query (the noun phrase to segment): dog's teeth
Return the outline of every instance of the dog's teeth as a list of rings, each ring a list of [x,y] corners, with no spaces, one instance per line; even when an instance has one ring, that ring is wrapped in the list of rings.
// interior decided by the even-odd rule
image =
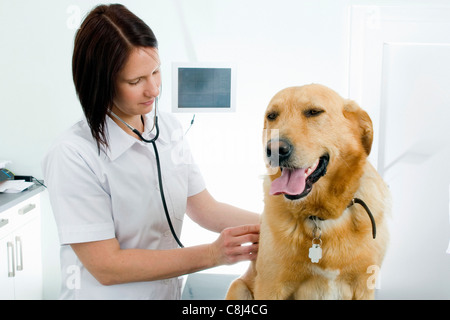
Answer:
[[[317,160],[315,164],[307,169],[305,172],[305,177],[307,177],[316,169],[319,162],[319,160]],[[311,168],[315,167],[314,168],[314,169]]]

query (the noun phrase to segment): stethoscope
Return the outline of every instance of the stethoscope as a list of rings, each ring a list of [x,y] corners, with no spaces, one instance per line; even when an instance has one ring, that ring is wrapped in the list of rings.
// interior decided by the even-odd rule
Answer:
[[[151,143],[153,147],[155,155],[156,160],[158,177],[160,194],[163,206],[168,224],[171,232],[178,245],[182,248],[184,247],[179,239],[176,234],[174,229],[169,215],[164,193],[162,181],[161,168],[160,164],[159,155],[156,145],[156,141],[159,136],[159,129],[157,112],[158,98],[157,96],[155,99],[154,123],[150,133],[155,128],[155,136],[151,139],[145,139],[138,130],[127,123],[114,113],[115,112],[110,111],[111,116],[112,115],[121,122],[140,138],[140,140],[146,143]]]

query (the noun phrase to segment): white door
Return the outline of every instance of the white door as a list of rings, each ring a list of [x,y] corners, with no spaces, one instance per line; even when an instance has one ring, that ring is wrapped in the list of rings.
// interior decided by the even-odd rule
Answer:
[[[40,244],[41,234],[41,229],[40,217],[35,217],[15,232],[14,236],[14,240],[16,259],[16,268],[14,281],[15,287],[15,299],[22,300],[41,300],[43,295],[42,270],[41,243]]]
[[[371,160],[390,187],[393,198],[393,211],[390,223],[391,241],[381,272],[381,279],[377,297],[383,299],[450,299],[450,255],[446,253],[450,237],[449,209],[450,169],[450,83],[450,7],[370,7],[352,7],[350,78],[350,96],[366,108],[374,121],[376,138]]]
[[[13,241],[12,237],[7,237],[1,238],[0,236],[0,300],[10,300],[14,299],[14,280],[15,262]]]

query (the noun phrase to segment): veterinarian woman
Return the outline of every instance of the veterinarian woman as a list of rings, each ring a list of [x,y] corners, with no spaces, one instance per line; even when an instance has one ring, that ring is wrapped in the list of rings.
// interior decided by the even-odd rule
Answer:
[[[86,17],[76,35],[73,56],[73,77],[77,93],[86,118],[76,124],[50,149],[43,162],[43,170],[58,228],[61,245],[62,289],[61,298],[70,299],[180,299],[180,282],[178,276],[217,266],[256,258],[259,235],[258,215],[216,201],[208,192],[198,168],[194,163],[178,122],[170,114],[158,113],[159,134],[156,143],[161,169],[163,188],[168,211],[175,234],[180,234],[184,212],[201,226],[220,233],[218,239],[210,244],[180,248],[171,232],[162,202],[154,148],[152,143],[143,142],[155,138],[154,115],[161,85],[160,62],[156,39],[150,28],[140,19],[121,5],[101,5],[92,10]],[[135,127],[142,138],[130,129]],[[246,246],[240,245],[249,242],[254,244]]]

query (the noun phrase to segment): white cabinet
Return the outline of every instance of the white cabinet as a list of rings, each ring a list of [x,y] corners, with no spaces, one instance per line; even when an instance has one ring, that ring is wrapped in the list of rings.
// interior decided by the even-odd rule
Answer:
[[[13,243],[8,239],[4,238],[0,240],[0,300],[9,299],[14,299],[14,276],[13,278],[14,270],[14,252]]]
[[[449,240],[450,139],[449,130],[450,108],[450,27],[450,7],[446,5],[427,5],[421,6],[352,6],[351,14],[350,98],[357,100],[369,113],[374,124],[374,144],[372,148],[372,161],[390,188],[393,200],[392,215],[388,221],[390,229],[390,243],[381,271],[381,285],[376,297],[380,299],[450,299],[450,259],[446,252]]]
[[[38,194],[0,213],[0,299],[42,299],[42,263],[41,250],[40,195]]]

